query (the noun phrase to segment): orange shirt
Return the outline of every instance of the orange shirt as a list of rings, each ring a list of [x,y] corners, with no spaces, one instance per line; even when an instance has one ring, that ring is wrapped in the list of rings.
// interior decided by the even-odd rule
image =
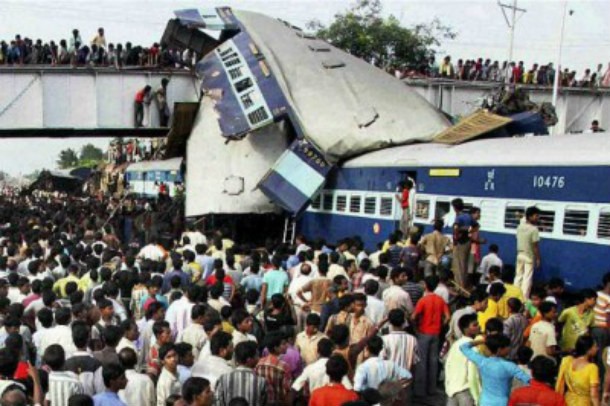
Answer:
[[[309,406],[340,406],[346,402],[358,400],[358,396],[356,392],[347,389],[341,384],[332,383],[314,390],[309,402]]]
[[[439,335],[442,327],[442,314],[449,315],[449,310],[447,305],[441,297],[433,293],[428,293],[419,300],[416,306],[413,314],[418,317],[417,325],[419,333],[431,335]]]

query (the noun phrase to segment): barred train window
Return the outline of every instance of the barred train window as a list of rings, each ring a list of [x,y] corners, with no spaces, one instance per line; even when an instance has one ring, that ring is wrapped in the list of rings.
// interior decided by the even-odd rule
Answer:
[[[539,221],[538,225],[540,232],[552,233],[554,228],[555,211],[541,210],[540,212]]]
[[[605,209],[600,212],[598,225],[597,232],[597,238],[610,239],[610,209]]]
[[[314,209],[319,210],[321,206],[321,202],[322,196],[323,195],[319,194],[312,200],[311,205],[311,207]]]
[[[430,201],[428,200],[417,200],[416,203],[416,208],[415,217],[417,218],[424,219],[428,219],[429,217]]]
[[[364,213],[367,214],[376,214],[377,198],[375,197],[367,197],[365,198],[364,209]]]
[[[521,220],[524,216],[525,212],[525,208],[522,206],[507,206],[505,211],[504,224],[505,229],[516,229],[520,223]]]
[[[445,217],[450,211],[450,203],[447,201],[437,201],[435,207],[435,214],[434,218],[437,219],[445,219]]]
[[[589,212],[585,210],[570,210],[566,209],[565,212],[563,224],[563,234],[568,235],[574,235],[585,236],[587,232],[589,216]]]
[[[352,213],[360,213],[361,209],[361,200],[362,200],[361,196],[357,195],[352,195],[350,198],[350,206],[349,211]]]
[[[326,211],[332,211],[333,209],[333,194],[329,193],[325,193],[323,197],[323,202],[322,200],[323,206],[323,210]]]
[[[346,210],[347,202],[347,196],[345,195],[338,195],[337,198],[336,207],[336,211],[343,212],[347,211]]]
[[[393,202],[393,198],[389,197],[382,197],[380,200],[380,215],[383,216],[391,216],[392,214]]]

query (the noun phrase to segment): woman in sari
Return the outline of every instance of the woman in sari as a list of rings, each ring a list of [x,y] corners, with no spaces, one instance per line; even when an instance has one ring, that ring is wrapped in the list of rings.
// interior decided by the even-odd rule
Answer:
[[[581,336],[577,340],[573,356],[567,356],[562,360],[556,386],[556,391],[565,396],[566,404],[572,406],[600,406],[599,391],[600,384],[598,367],[595,363],[590,361],[597,355],[598,347],[590,336]]]

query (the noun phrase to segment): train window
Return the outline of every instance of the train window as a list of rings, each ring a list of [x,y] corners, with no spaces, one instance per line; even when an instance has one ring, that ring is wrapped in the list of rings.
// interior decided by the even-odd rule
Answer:
[[[437,219],[441,220],[445,220],[447,216],[450,212],[450,202],[446,201],[437,201],[435,205],[435,214],[434,218]]]
[[[377,198],[375,197],[367,197],[365,198],[364,207],[364,213],[367,214],[376,214]]]
[[[325,193],[323,196],[322,205],[323,203],[323,210],[326,211],[332,211],[333,209],[333,197],[332,193]]]
[[[390,216],[392,215],[393,203],[393,198],[389,197],[382,197],[380,200],[380,215],[383,216]]]
[[[415,217],[421,219],[425,219],[426,221],[429,217],[430,201],[428,200],[419,200],[419,198],[416,202],[416,206]]]
[[[563,235],[574,235],[585,236],[587,232],[589,216],[589,212],[585,210],[576,210],[566,209],[565,211],[563,225]]]
[[[349,211],[352,213],[360,213],[361,209],[362,197],[358,195],[352,195],[350,198],[350,204]]]
[[[475,204],[471,203],[464,202],[464,206],[463,213],[469,214],[474,206],[474,205]]]
[[[319,194],[312,200],[311,205],[311,207],[314,209],[319,210],[321,206],[321,202],[322,196],[323,195]]]
[[[511,206],[506,207],[504,219],[504,227],[507,229],[516,229],[524,216],[525,211],[525,207],[521,206]]]
[[[347,204],[347,196],[343,195],[338,195],[337,198],[336,207],[336,211],[343,212],[347,211],[346,210]]]
[[[539,223],[538,225],[540,232],[552,233],[554,228],[555,212],[548,210],[540,210]]]
[[[600,213],[599,218],[597,232],[597,238],[610,239],[610,209],[603,209]]]

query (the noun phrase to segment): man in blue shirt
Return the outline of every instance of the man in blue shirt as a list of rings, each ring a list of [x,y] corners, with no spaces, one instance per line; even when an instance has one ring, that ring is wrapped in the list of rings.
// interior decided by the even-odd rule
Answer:
[[[163,278],[163,282],[162,291],[164,293],[168,292],[171,288],[170,280],[175,276],[178,276],[181,280],[181,288],[183,289],[187,288],[190,284],[190,279],[189,275],[182,270],[183,263],[182,259],[178,257],[173,257],[172,264],[173,268],[171,272],[165,274]]]
[[[272,262],[274,269],[266,272],[263,277],[263,281],[261,295],[262,305],[264,309],[267,301],[275,294],[280,294],[284,295],[286,293],[289,283],[289,279],[287,273],[281,268],[282,260],[277,254],[272,258]]]
[[[125,389],[127,383],[127,379],[125,375],[125,371],[123,367],[117,364],[108,364],[103,366],[102,371],[102,375],[106,391],[98,394],[93,397],[94,403],[95,406],[127,406],[118,396],[118,391]]]
[[[513,377],[524,383],[529,384],[531,377],[528,375],[515,364],[505,359],[510,351],[510,339],[504,335],[501,334],[489,336],[484,340],[473,341],[462,344],[459,348],[465,356],[478,367],[482,383],[482,389],[480,401],[480,405],[491,406],[506,406],[510,395]],[[485,343],[492,355],[491,357],[486,357],[474,350],[473,347]]]

